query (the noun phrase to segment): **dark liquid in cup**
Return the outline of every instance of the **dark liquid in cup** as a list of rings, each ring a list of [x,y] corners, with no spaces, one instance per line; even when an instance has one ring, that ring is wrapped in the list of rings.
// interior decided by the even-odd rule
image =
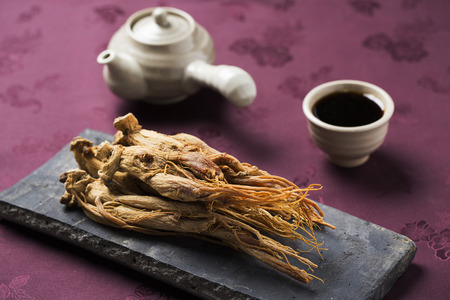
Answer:
[[[322,121],[329,124],[338,126],[349,127],[360,126],[369,124],[379,119],[383,116],[383,111],[381,107],[369,97],[373,97],[374,96],[353,92],[337,92],[328,95],[320,99],[313,107],[313,114]]]

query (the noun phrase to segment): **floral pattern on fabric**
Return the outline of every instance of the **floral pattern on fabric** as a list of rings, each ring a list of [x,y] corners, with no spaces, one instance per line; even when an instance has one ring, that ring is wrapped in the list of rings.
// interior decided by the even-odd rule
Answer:
[[[116,19],[121,16],[124,16],[125,14],[124,10],[120,7],[115,5],[104,5],[102,6],[96,7],[95,6],[94,11],[98,16],[99,18],[105,22],[110,24],[114,24],[116,23]]]
[[[375,1],[367,0],[351,0],[353,1],[349,1],[350,5],[359,13],[364,14],[362,15],[372,16],[375,14],[376,10],[381,8],[382,6],[379,2]]]
[[[15,108],[28,108],[34,113],[38,113],[42,109],[42,105],[41,101],[34,97],[34,92],[21,84],[10,85],[3,93],[0,93],[0,101],[11,106]]]
[[[14,299],[15,300],[30,300],[35,299],[34,297],[28,294],[24,288],[24,287],[27,283],[30,277],[29,275],[21,275],[23,276],[18,276],[13,278],[9,284],[1,283],[0,284],[0,300]]]
[[[401,233],[409,237],[415,242],[426,242],[427,246],[435,251],[435,257],[440,260],[445,261],[450,260],[450,228],[445,228],[440,230],[436,230],[431,227],[429,223],[424,220],[420,220],[405,224],[405,226],[401,229]]]
[[[39,30],[27,30],[21,34],[11,35],[3,38],[0,42],[0,75],[6,75],[11,74],[15,72],[24,68],[24,64],[23,61],[25,56],[31,54],[42,42],[42,32]]]
[[[379,51],[384,51],[390,54],[392,58],[396,61],[416,62],[420,61],[428,55],[428,53],[421,41],[401,39],[395,40],[388,35],[384,33],[377,33],[368,36],[363,42],[364,46],[372,50]]]
[[[266,30],[261,39],[256,39],[252,37],[241,38],[237,40],[230,46],[230,50],[241,55],[249,55],[256,61],[259,66],[263,67],[268,66],[276,68],[280,68],[293,60],[293,56],[291,47],[301,41],[301,33],[303,29],[303,25],[299,21],[285,24],[281,26],[270,26],[266,28]]]
[[[307,76],[301,77],[294,75],[289,76],[285,78],[283,82],[278,85],[277,89],[286,94],[296,99],[302,99],[306,95],[310,88],[322,81],[325,81],[331,74],[334,68],[330,65],[325,65],[320,67],[316,70],[312,72]]]
[[[450,94],[450,67],[446,67],[448,68],[443,72],[438,72],[428,73],[423,75],[418,79],[417,84],[425,89],[429,90],[436,94]]]

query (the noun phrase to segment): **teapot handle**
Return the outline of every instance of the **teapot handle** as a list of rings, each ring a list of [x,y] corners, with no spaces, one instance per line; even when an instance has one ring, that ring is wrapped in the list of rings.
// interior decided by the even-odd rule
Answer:
[[[245,107],[250,105],[256,97],[256,86],[251,76],[245,71],[240,68],[234,66],[222,65],[214,66],[200,60],[197,60],[190,63],[185,70],[184,85],[186,91],[191,94],[197,91],[200,85],[206,86],[214,89],[219,92],[233,104],[240,107]]]

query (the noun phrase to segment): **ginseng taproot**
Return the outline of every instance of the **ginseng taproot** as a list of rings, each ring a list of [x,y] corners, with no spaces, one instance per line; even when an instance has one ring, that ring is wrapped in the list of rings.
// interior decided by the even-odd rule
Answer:
[[[310,191],[320,189],[321,185],[311,185],[306,188],[300,188],[285,178],[272,175],[250,164],[241,162],[233,156],[214,149],[198,138],[188,134],[165,135],[154,131],[142,129],[134,115],[128,114],[115,120],[114,125],[118,130],[112,143],[106,141],[97,145],[82,137],[77,137],[72,140],[70,148],[80,168],[61,173],[60,181],[64,183],[65,192],[59,201],[68,206],[79,206],[89,218],[105,225],[136,231],[152,235],[186,235],[235,248],[306,284],[316,277],[311,274],[316,264],[302,256],[300,250],[296,250],[269,236],[276,236],[299,241],[312,250],[325,250],[316,239],[313,231],[320,226],[334,227],[324,221],[321,209],[307,197]],[[303,263],[308,271],[304,270],[289,263],[289,258],[293,258]]]

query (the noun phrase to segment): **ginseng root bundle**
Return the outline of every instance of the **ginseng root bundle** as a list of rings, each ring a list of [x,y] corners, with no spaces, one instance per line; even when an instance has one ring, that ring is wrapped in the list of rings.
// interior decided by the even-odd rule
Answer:
[[[80,207],[89,218],[103,224],[153,235],[186,235],[229,246],[241,251],[306,284],[316,277],[310,274],[318,265],[301,256],[301,252],[268,236],[279,236],[304,243],[309,250],[323,250],[322,245],[315,238],[313,229],[322,225],[335,228],[323,220],[323,213],[317,205],[306,197],[310,191],[320,189],[320,185],[311,185],[306,188],[300,188],[284,178],[272,175],[247,163],[242,163],[231,155],[217,151],[198,138],[188,134],[165,135],[154,131],[142,129],[134,115],[128,114],[115,120],[114,125],[117,130],[113,143],[106,142],[96,145],[82,137],[73,138],[70,148],[79,167],[61,174],[60,181],[64,183],[65,193],[59,201],[65,205]],[[296,259],[305,265],[306,271],[289,263],[289,259]]]

